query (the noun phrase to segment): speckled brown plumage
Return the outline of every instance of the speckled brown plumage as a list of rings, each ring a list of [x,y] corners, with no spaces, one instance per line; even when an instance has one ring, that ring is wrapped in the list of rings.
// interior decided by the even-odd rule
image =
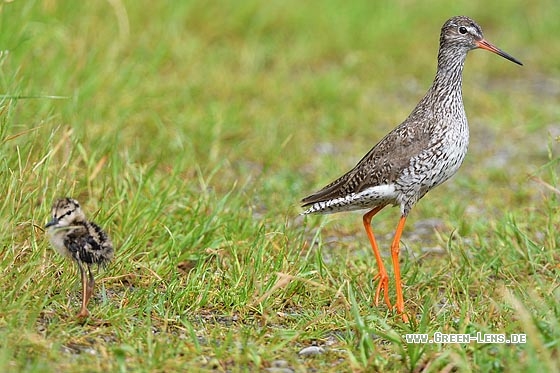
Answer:
[[[379,281],[374,303],[378,303],[379,294],[383,289],[386,304],[391,307],[388,297],[388,277],[377,247],[370,223],[373,216],[387,205],[399,205],[402,213],[391,249],[397,289],[397,311],[402,314],[403,320],[407,321],[401,287],[398,257],[400,236],[407,216],[414,205],[429,191],[454,175],[462,163],[467,152],[469,137],[469,129],[463,104],[461,87],[463,67],[468,51],[478,48],[486,49],[520,65],[519,61],[502,51],[485,40],[480,27],[471,19],[462,15],[447,20],[441,29],[437,71],[433,84],[405,121],[395,128],[367,153],[353,169],[315,193],[302,200],[302,206],[307,209],[302,214],[323,213],[370,209],[362,220],[374,252],[379,269]]]

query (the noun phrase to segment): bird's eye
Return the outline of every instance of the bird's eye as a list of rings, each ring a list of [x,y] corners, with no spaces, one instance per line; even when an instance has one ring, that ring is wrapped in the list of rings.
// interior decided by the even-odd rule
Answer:
[[[466,34],[467,32],[467,28],[463,26],[459,27],[459,32],[462,34]]]

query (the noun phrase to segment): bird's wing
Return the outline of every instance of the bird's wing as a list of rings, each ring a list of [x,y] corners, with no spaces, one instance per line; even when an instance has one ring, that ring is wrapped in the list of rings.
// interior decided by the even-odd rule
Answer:
[[[85,222],[82,227],[75,229],[66,236],[64,243],[76,260],[89,264],[97,264],[101,265],[105,264],[111,260],[113,256],[113,249],[112,244],[108,237],[99,226],[90,222]]]
[[[319,202],[340,198],[352,193],[357,193],[370,187],[389,184],[393,183],[410,164],[410,160],[427,148],[430,141],[430,134],[427,125],[415,125],[415,122],[408,121],[397,127],[388,134],[363,157],[353,169],[319,191],[305,198],[301,202],[303,207]]]

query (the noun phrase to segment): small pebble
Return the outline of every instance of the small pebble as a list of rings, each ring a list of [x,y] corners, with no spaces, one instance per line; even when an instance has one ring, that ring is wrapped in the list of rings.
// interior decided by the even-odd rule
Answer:
[[[325,351],[322,347],[316,346],[310,346],[302,349],[299,353],[300,356],[312,356],[321,354],[325,352]]]

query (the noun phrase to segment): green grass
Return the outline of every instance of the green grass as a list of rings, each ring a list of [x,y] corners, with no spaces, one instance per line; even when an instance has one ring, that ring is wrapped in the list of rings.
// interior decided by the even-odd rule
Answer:
[[[461,2],[435,1],[426,6],[403,0],[391,2],[283,1],[166,2],[114,1],[83,2],[47,0],[0,2],[0,217],[0,371],[265,371],[432,371],[558,371],[560,366],[559,167],[558,83],[560,46],[557,1]],[[467,61],[463,91],[471,128],[471,148],[462,169],[451,181],[427,195],[411,213],[403,238],[402,264],[406,305],[414,320],[408,326],[383,305],[373,306],[375,262],[357,213],[301,218],[298,201],[350,168],[380,137],[405,118],[433,79],[439,27],[450,15],[468,14],[481,23],[488,39],[525,63],[521,68],[485,51],[473,51]],[[76,266],[55,254],[42,231],[54,198],[69,195],[80,201],[88,215],[108,231],[116,246],[115,262],[97,276],[99,282],[90,306],[92,318],[83,324],[76,320],[81,290]],[[526,333],[526,344],[406,344],[405,333]],[[392,208],[374,218],[374,227],[386,261],[399,210]],[[312,357],[298,356],[299,351],[315,344],[326,352]]]

